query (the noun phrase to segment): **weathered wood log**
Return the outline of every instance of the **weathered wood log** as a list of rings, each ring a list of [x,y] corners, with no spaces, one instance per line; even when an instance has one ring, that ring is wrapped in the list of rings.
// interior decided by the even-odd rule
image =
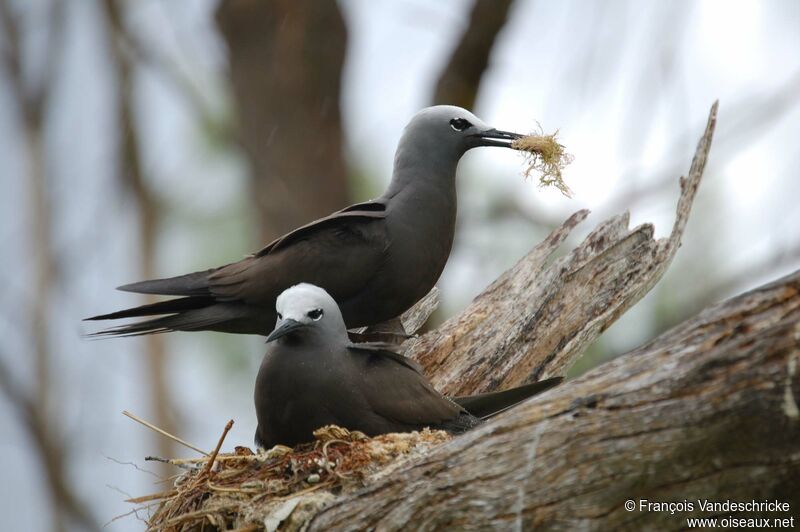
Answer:
[[[620,528],[686,529],[688,516],[721,517],[737,513],[701,512],[697,499],[744,501],[771,499],[789,503],[791,512],[770,513],[770,517],[788,518],[800,512],[800,371],[800,271],[783,279],[713,307],[640,348],[599,367],[581,377],[513,409],[479,429],[459,437],[357,493],[333,502],[309,521],[309,530],[356,529],[573,529],[608,530]],[[652,502],[692,502],[694,512],[639,510],[642,498]],[[627,500],[634,500],[635,511],[624,508]],[[750,517],[764,512],[745,512]]]
[[[449,395],[460,395],[506,388],[551,376],[562,375],[594,340],[625,311],[642,298],[661,277],[677,251],[707,159],[716,122],[717,103],[711,109],[706,128],[699,142],[687,178],[681,178],[681,194],[678,203],[676,220],[669,238],[653,240],[653,225],[645,224],[628,230],[629,213],[604,221],[571,253],[548,264],[549,259],[575,226],[586,218],[588,211],[578,211],[482,293],[462,312],[420,338],[410,342],[406,355],[416,358],[438,389]]]

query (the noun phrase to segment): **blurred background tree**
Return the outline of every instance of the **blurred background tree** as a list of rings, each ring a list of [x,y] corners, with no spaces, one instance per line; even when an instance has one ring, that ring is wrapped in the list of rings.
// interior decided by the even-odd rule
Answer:
[[[217,8],[217,23],[227,45],[230,81],[236,110],[237,132],[250,164],[250,184],[259,219],[259,241],[266,243],[298,227],[341,208],[350,200],[343,146],[344,142],[339,105],[341,80],[347,38],[345,24],[336,2],[269,2],[225,0]]]
[[[136,303],[136,296],[111,290],[127,281],[182,273],[232,261],[290,229],[356,201],[379,195],[388,180],[394,147],[405,123],[418,109],[433,102],[471,107],[486,121],[507,130],[558,129],[576,160],[566,176],[577,197],[571,201],[522,181],[519,160],[510,153],[472,152],[461,164],[459,230],[451,260],[441,280],[444,302],[439,319],[457,310],[571,212],[586,206],[594,213],[583,229],[612,213],[631,210],[633,222],[654,221],[660,230],[669,226],[680,173],[685,170],[709,103],[721,98],[720,122],[709,168],[678,258],[660,285],[603,336],[573,371],[577,374],[642,342],[706,305],[800,266],[800,182],[797,178],[800,88],[800,4],[791,0],[753,1],[545,3],[532,0],[417,2],[242,0],[205,1],[99,0],[92,2],[0,0],[0,267],[0,410],[7,420],[1,441],[8,464],[1,501],[13,530],[93,528],[128,510],[123,498],[151,491],[154,478],[134,467],[147,454],[180,455],[184,452],[118,415],[127,408],[206,449],[212,447],[227,418],[238,421],[226,444],[250,445],[255,424],[250,393],[263,347],[260,339],[203,333],[96,342],[82,340],[84,316]],[[114,522],[110,529],[140,529],[132,517]]]

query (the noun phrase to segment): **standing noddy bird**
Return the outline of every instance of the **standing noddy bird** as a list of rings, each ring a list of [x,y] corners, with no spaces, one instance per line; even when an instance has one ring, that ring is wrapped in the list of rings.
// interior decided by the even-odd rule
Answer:
[[[274,303],[283,290],[302,281],[324,287],[339,304],[348,328],[372,325],[395,318],[426,295],[438,279],[449,256],[454,235],[457,205],[455,177],[459,159],[470,149],[483,146],[511,147],[511,142],[523,135],[495,130],[464,109],[452,106],[435,106],[424,109],[415,115],[403,132],[396,152],[392,179],[386,192],[375,200],[353,205],[295,230],[275,240],[259,251],[237,262],[205,271],[164,279],[144,281],[118,287],[124,291],[182,297],[88,318],[93,321],[148,316],[162,316],[101,331],[98,335],[119,336],[175,331],[212,330],[233,333],[268,335],[275,322]]]
[[[257,446],[269,448],[277,444],[291,446],[313,440],[313,431],[325,425],[334,424],[372,436],[392,432],[407,432],[428,427],[458,434],[478,425],[481,421],[561,382],[561,378],[553,378],[505,391],[450,399],[439,394],[424,376],[416,363],[382,344],[354,344],[350,342],[342,315],[334,299],[322,288],[308,284],[299,284],[284,291],[277,299],[277,324],[267,339],[268,347],[257,376],[254,396],[258,425],[254,439]]]

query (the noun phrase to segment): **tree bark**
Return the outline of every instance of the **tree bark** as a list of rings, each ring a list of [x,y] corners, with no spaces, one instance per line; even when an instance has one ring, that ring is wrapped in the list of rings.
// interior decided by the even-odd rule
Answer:
[[[260,241],[267,242],[302,225],[347,205],[349,195],[339,107],[341,75],[346,47],[346,29],[336,2],[236,0],[223,0],[217,10],[217,22],[228,48],[230,75],[242,143],[252,167],[252,188],[260,219]]]
[[[360,492],[334,502],[311,519],[309,530],[354,529],[399,530],[411,526],[415,529],[572,529],[607,530],[620,528],[685,529],[687,516],[714,516],[699,510],[697,499],[744,501],[771,499],[790,503],[791,512],[768,515],[787,518],[800,512],[800,373],[800,270],[790,276],[713,307],[645,345],[570,382],[505,413],[479,429],[455,439]],[[686,500],[694,503],[694,512],[639,511],[639,499],[664,502]],[[627,512],[623,503],[634,499],[637,510]]]

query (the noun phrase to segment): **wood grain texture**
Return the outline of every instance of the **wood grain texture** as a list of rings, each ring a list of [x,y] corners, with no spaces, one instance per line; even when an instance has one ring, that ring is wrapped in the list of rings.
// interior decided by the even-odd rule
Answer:
[[[653,225],[644,224],[629,230],[627,213],[613,217],[602,223],[574,250],[550,263],[550,258],[576,225],[586,218],[588,211],[578,211],[485,290],[463,311],[435,330],[409,342],[407,354],[419,362],[438,389],[447,395],[462,395],[507,388],[548,377],[562,375],[594,340],[624,312],[641,299],[661,277],[677,251],[708,156],[716,122],[717,103],[711,109],[706,128],[699,142],[687,177],[680,180],[681,190],[674,226],[668,238],[653,240]]]
[[[415,530],[454,529],[557,529],[562,530],[685,529],[687,516],[711,516],[698,510],[696,499],[744,501],[770,499],[789,502],[794,512],[771,517],[790,517],[800,511],[800,371],[800,271],[788,277],[711,308],[646,345],[612,361],[567,384],[518,406],[477,430],[457,438],[358,493],[336,501],[309,521],[310,530],[350,529]],[[654,501],[695,501],[695,512],[625,511],[624,501],[643,499]]]

